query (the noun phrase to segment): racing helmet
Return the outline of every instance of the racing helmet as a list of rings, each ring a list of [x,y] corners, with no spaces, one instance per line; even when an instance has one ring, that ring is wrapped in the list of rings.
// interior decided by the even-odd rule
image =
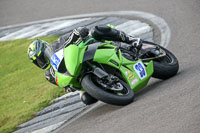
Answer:
[[[28,48],[28,49],[27,53],[29,58],[34,64],[40,68],[44,69],[48,69],[50,67],[50,63],[49,59],[45,56],[44,52],[45,50],[49,45],[47,42],[39,39],[36,39],[38,40],[33,41]]]

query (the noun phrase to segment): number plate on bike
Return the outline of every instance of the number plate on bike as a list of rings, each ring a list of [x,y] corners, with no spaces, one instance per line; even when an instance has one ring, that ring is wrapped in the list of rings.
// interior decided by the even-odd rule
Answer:
[[[52,55],[50,62],[54,70],[57,71],[60,64],[63,58],[63,49],[59,51]]]
[[[147,75],[144,64],[140,61],[136,63],[133,67],[140,79],[142,79],[146,77]]]

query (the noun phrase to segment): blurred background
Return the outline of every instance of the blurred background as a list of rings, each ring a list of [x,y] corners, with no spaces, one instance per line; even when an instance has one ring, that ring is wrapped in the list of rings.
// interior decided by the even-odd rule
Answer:
[[[22,23],[26,22],[39,20],[52,18],[66,16],[71,15],[88,13],[97,12],[111,11],[124,10],[136,10],[149,12],[159,16],[172,23],[176,17],[180,17],[177,15],[181,15],[184,20],[184,16],[188,16],[191,12],[186,11],[189,10],[193,12],[199,13],[198,9],[200,4],[200,0],[172,0],[168,1],[160,0],[150,0],[152,1],[144,0],[83,0],[85,1],[79,0],[24,0],[0,0],[0,26],[4,26],[14,24]]]

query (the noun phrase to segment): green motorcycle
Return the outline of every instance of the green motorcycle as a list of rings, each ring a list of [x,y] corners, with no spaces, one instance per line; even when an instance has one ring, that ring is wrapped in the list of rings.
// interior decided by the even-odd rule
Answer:
[[[164,48],[156,44],[147,41],[143,41],[143,45],[141,50],[131,49],[133,50],[126,50],[128,49],[112,44],[117,42],[106,41],[104,42],[96,42],[92,44],[86,45],[95,39],[91,38],[84,42],[80,42],[79,45],[74,45],[72,44],[61,50],[55,53],[52,57],[50,62],[53,67],[55,71],[55,79],[57,84],[61,87],[72,87],[80,90],[85,91],[89,94],[94,98],[109,104],[118,105],[126,105],[132,102],[134,98],[134,92],[138,91],[146,86],[151,76],[152,77],[162,79],[166,79],[171,77],[175,75],[178,71],[179,65],[177,59],[171,52]]]

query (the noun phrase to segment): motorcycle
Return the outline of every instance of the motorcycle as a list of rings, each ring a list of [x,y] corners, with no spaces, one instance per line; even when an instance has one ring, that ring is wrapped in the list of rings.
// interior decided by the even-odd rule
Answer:
[[[152,77],[160,79],[167,79],[173,76],[178,72],[179,66],[177,58],[168,50],[161,46],[151,42],[143,41],[143,45],[141,50],[134,49],[130,50],[113,44],[117,42],[107,41],[102,42],[96,41],[95,43],[86,45],[95,39],[91,38],[86,41],[82,41],[77,45],[72,44],[57,52],[51,57],[51,64],[55,71],[55,79],[57,84],[61,87],[72,87],[82,91],[85,91],[94,98],[109,104],[124,106],[133,102],[135,92],[140,90],[146,86],[150,78]]]

